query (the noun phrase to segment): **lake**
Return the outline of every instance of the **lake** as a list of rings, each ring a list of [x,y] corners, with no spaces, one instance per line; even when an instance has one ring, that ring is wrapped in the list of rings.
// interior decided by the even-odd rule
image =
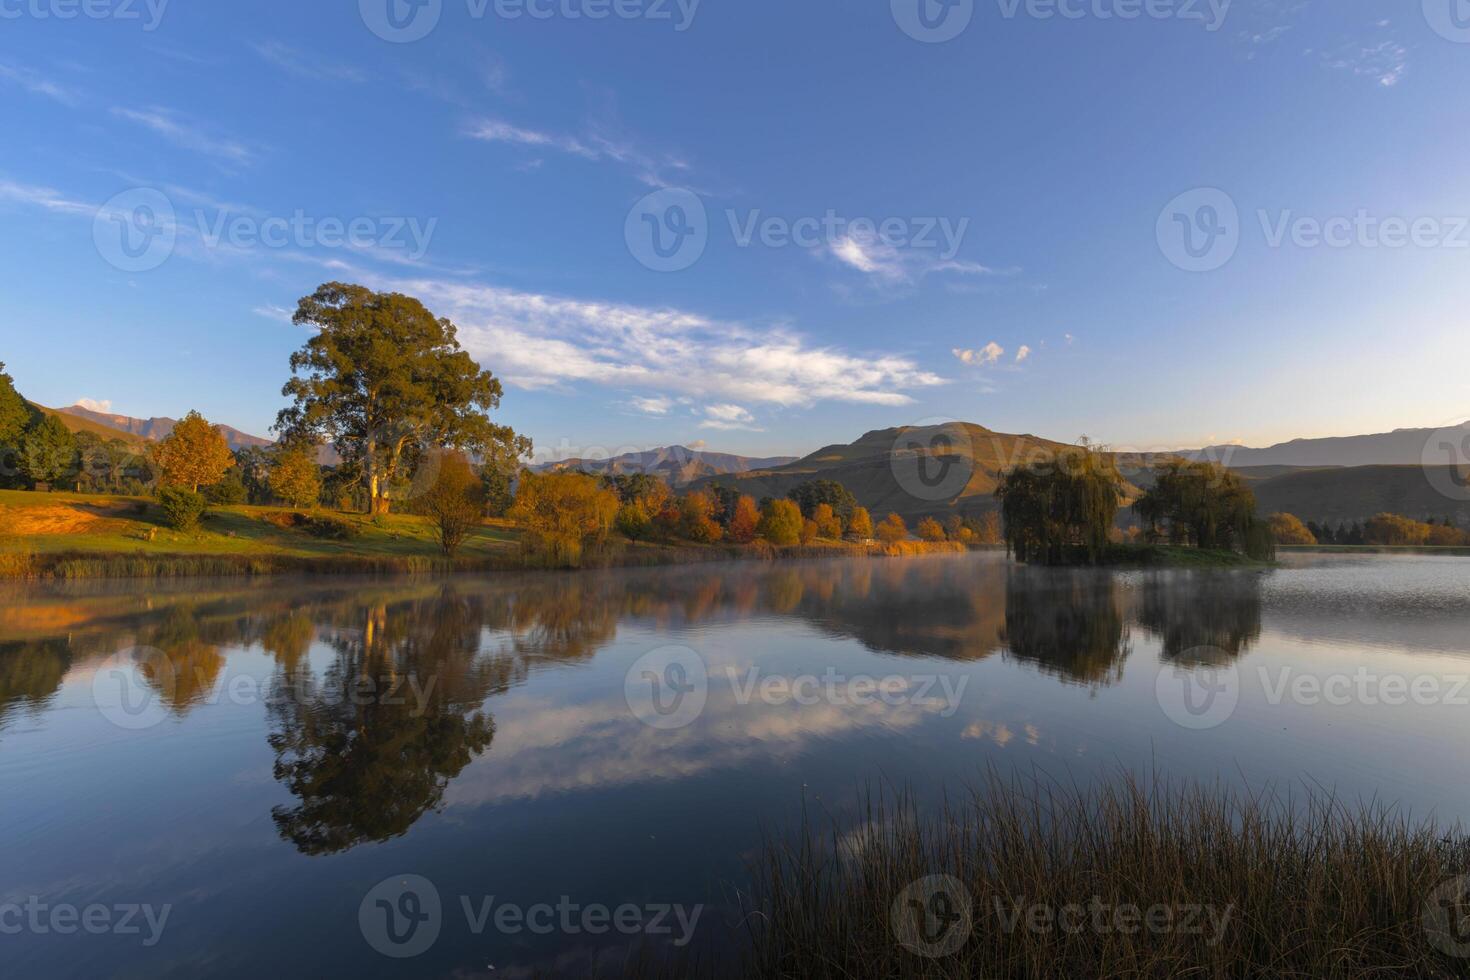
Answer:
[[[740,894],[762,835],[788,833],[803,817],[854,827],[865,788],[907,788],[924,807],[994,771],[1039,773],[1080,786],[1131,772],[1256,787],[1329,789],[1348,802],[1376,798],[1445,822],[1470,819],[1470,559],[1429,556],[1288,555],[1273,571],[1085,571],[1018,568],[994,552],[900,560],[862,559],[444,579],[6,585],[0,609],[0,946],[8,976],[234,977],[583,975],[636,949],[724,960],[740,936]]]

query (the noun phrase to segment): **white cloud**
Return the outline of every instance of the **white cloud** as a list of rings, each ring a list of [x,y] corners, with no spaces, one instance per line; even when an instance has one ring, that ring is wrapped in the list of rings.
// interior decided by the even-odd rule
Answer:
[[[361,83],[367,80],[367,75],[358,69],[348,65],[321,60],[314,55],[306,54],[279,41],[267,41],[250,45],[257,55],[289,73],[301,77],[323,80]]]
[[[99,400],[88,398],[78,398],[74,404],[75,406],[99,413],[110,414],[112,410],[112,404],[110,400]]]
[[[471,138],[487,142],[501,142],[534,147],[555,149],[595,161],[600,155],[595,149],[572,137],[559,136],[515,126],[502,121],[485,119],[471,124],[464,133]]]
[[[571,299],[440,279],[379,280],[378,288],[391,288],[421,298],[433,310],[456,320],[464,346],[507,382],[522,388],[547,388],[582,382],[678,395],[787,406],[806,406],[825,401],[902,406],[913,401],[908,390],[943,384],[945,380],[897,354],[852,352],[828,346],[812,346],[804,337],[784,327],[756,327],[734,322],[721,322],[681,310]]]
[[[663,416],[669,414],[673,406],[673,399],[663,396],[654,397],[635,397],[631,399],[629,404],[637,411],[646,415]]]
[[[53,189],[37,185],[22,184],[0,177],[0,199],[42,208],[46,210],[62,213],[80,215],[93,215],[98,210],[96,206],[68,198]]]
[[[157,133],[180,147],[241,164],[250,162],[254,155],[252,151],[240,142],[207,134],[200,127],[181,121],[172,111],[157,107],[138,110],[116,106],[112,111],[115,116],[141,125]]]
[[[0,62],[0,78],[14,83],[29,92],[47,97],[66,106],[75,106],[80,100],[78,95],[72,90],[50,80],[29,69],[9,63]]]
[[[704,407],[706,419],[700,423],[701,428],[721,430],[738,430],[763,431],[755,426],[755,417],[746,409],[736,404],[715,404]]]
[[[997,363],[1005,353],[1005,349],[993,341],[978,349],[956,349],[952,351],[953,355],[964,364],[984,366]],[[1030,348],[1023,348],[1028,354]]]
[[[687,162],[677,156],[650,153],[638,147],[632,140],[618,132],[611,124],[604,122],[588,128],[584,135],[576,136],[554,133],[522,127],[499,119],[481,118],[465,127],[464,135],[476,140],[558,151],[590,161],[612,162],[631,169],[642,183],[655,188],[662,188],[677,183],[683,184],[690,168]]]
[[[1027,360],[1032,352],[1032,349],[1026,345],[1022,345],[1017,352],[1015,359],[1017,363],[1021,363]]]
[[[1014,275],[1019,269],[1000,270],[976,263],[947,258],[935,249],[910,247],[901,249],[893,244],[877,239],[868,240],[844,234],[828,244],[829,253],[838,261],[869,276],[880,285],[889,286],[914,283],[932,274],[981,277]]]
[[[289,324],[293,322],[293,311],[274,304],[267,303],[254,308],[252,312],[262,317]]]

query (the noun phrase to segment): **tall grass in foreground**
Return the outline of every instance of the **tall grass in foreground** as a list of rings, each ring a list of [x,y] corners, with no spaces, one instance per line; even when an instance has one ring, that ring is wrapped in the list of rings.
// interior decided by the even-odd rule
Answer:
[[[1426,907],[1445,897],[1444,886],[1470,871],[1470,848],[1457,830],[1453,838],[1377,805],[1350,807],[1317,792],[1296,799],[1124,781],[1087,792],[1032,779],[1005,780],[994,775],[933,818],[920,819],[906,797],[867,799],[865,826],[856,833],[818,832],[807,822],[796,840],[768,841],[757,860],[749,911],[749,976],[805,978],[912,977],[1322,977],[1324,978],[1470,976],[1470,961],[1442,951],[1455,939],[1426,925]],[[1456,896],[1461,904],[1445,906],[1469,944],[1470,896]],[[938,898],[920,881],[934,875],[952,875],[961,891]],[[964,894],[970,914],[957,920]]]

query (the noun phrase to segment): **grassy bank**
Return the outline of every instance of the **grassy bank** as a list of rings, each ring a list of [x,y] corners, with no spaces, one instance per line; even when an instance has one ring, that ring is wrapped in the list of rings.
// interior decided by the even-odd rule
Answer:
[[[225,506],[211,508],[198,532],[178,532],[167,527],[156,504],[148,498],[0,491],[0,578],[157,578],[307,574],[426,574],[543,568],[543,561],[522,551],[520,532],[507,522],[488,521],[471,533],[452,560],[442,556],[432,524],[419,516],[394,514],[372,519],[356,514],[310,512],[278,507]],[[886,546],[829,541],[778,549],[759,542],[753,545],[626,542],[620,539],[586,552],[582,567],[646,566],[730,560],[856,556],[902,556],[966,551],[960,543],[905,542]],[[322,529],[340,532],[340,536],[321,535]]]
[[[1319,794],[1293,800],[1121,781],[1110,788],[1084,792],[1037,781],[992,779],[930,820],[920,820],[905,800],[869,802],[863,828],[854,834],[809,827],[794,840],[770,842],[757,861],[757,884],[750,898],[748,975],[797,978],[912,977],[1203,977],[1283,976],[1351,978],[1464,976],[1468,961],[1446,954],[1451,937],[1424,918],[1470,868],[1466,838],[1414,823],[1383,807],[1354,808]],[[913,882],[948,874],[944,899]]]

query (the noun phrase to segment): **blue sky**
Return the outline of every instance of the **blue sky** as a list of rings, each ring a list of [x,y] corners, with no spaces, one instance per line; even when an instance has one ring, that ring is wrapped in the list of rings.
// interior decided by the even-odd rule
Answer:
[[[1436,426],[1470,415],[1470,166],[1470,4],[1462,0],[1150,0],[1029,0],[806,0],[430,0],[421,8],[390,0],[224,4],[171,0],[0,0],[0,270],[0,357],[27,396],[54,406],[88,399],[137,417],[200,410],[213,420],[263,434],[275,417],[289,354],[306,338],[288,319],[297,299],[331,278],[411,292],[459,325],[463,343],[507,384],[500,418],[532,436],[542,454],[607,452],[684,442],[744,453],[801,453],[887,426],[956,417],[1006,431],[1154,448]]]

